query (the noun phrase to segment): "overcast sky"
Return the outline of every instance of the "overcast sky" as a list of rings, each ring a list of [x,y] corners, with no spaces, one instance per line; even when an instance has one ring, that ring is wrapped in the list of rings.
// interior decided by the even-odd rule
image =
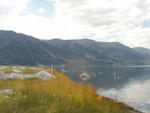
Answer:
[[[150,0],[0,0],[0,29],[5,30],[12,30],[34,36],[38,38],[45,39],[59,38],[66,39],[75,39],[88,38],[100,41],[106,41],[108,42],[117,41],[127,45],[131,47],[139,46],[146,47],[150,48]]]

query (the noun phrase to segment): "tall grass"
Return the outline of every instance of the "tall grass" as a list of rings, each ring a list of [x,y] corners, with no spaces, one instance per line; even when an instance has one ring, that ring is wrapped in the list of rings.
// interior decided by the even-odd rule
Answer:
[[[1,80],[0,83],[0,89],[14,89],[13,93],[6,95],[0,95],[0,113],[130,113],[133,109],[121,103],[113,101],[113,100],[100,96],[97,95],[94,88],[89,84],[86,85],[81,83],[77,83],[71,80],[65,75],[54,70],[43,70],[51,73],[52,73],[57,77],[54,79],[44,80],[46,81],[36,79],[20,80]],[[27,74],[31,73],[33,74],[42,70],[34,70],[30,69],[23,72],[23,73]]]

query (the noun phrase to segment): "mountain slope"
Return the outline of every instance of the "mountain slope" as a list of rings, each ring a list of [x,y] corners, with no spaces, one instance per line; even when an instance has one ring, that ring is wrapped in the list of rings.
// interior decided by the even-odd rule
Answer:
[[[138,52],[147,56],[148,57],[150,57],[150,49],[145,48],[141,47],[137,47],[133,48],[133,49]]]
[[[97,42],[92,40],[88,40],[87,39],[83,40],[78,40],[77,42],[89,48],[96,50],[100,53],[105,54],[105,55],[110,57],[112,58],[124,60],[138,60],[143,59],[143,55],[141,54],[140,54],[132,49],[120,43],[116,42]]]
[[[96,63],[100,63],[98,64],[103,63],[101,64],[106,63],[110,63],[114,60],[113,59],[101,53],[96,50],[86,47],[85,47],[81,44],[76,42],[76,40],[65,40],[53,39],[51,40],[45,41],[49,43],[49,45],[53,46],[59,49],[63,52],[63,55],[61,56],[67,55],[66,57],[74,61],[75,62],[77,62],[73,60],[75,59],[79,61],[83,63],[86,63],[91,62],[95,64]],[[82,62],[83,60],[86,62]]]
[[[56,61],[54,56],[53,58],[53,53],[58,51],[57,49],[53,50],[53,47],[48,44],[45,42],[23,34],[19,34],[12,31],[0,31],[0,64],[4,64],[23,65],[30,65],[47,64],[55,63],[54,62],[53,63],[54,59],[56,64],[57,62],[58,61],[62,59],[57,60]],[[52,50],[54,51],[51,51]]]
[[[58,39],[46,40],[40,40],[30,36],[24,34],[18,33],[11,31],[0,31],[0,64],[3,65],[37,65],[64,64],[80,65],[87,64],[118,64],[131,63],[137,64],[146,59],[145,55],[134,50],[120,43],[114,42],[113,43],[99,42],[87,39],[77,40],[62,40]]]
[[[142,54],[120,43],[116,42],[110,42],[112,43],[104,42],[97,42],[93,40],[86,39],[78,40],[66,40],[55,39],[51,40],[46,41],[51,45],[56,46],[61,49],[65,47],[66,48],[76,48],[80,46],[83,48],[85,49],[83,50],[81,49],[77,49],[76,52],[81,51],[83,52],[86,48],[89,52],[90,51],[96,52],[92,54],[101,54],[99,55],[106,57],[104,58],[108,58],[107,61],[112,61],[112,63],[117,63],[128,62],[135,63],[135,64],[146,59],[146,57]],[[70,50],[66,49],[65,50],[65,51],[69,51],[72,52]],[[104,59],[103,60],[104,62]],[[111,60],[108,60],[109,59]]]

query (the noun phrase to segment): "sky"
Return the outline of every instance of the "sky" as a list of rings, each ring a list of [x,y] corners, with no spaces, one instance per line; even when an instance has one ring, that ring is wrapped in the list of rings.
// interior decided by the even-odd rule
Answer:
[[[37,38],[44,39],[60,38],[63,39],[78,39],[87,38],[99,41],[108,42],[120,42],[128,46],[132,47],[136,47],[140,46],[143,47],[150,48],[150,0],[0,0],[0,30],[12,30],[17,32],[26,34],[31,35]]]

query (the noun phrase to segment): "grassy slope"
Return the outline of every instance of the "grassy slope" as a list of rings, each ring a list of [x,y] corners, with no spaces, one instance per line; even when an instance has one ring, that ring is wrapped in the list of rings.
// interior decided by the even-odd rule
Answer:
[[[129,107],[122,103],[116,102],[110,99],[100,96],[98,96],[95,92],[94,88],[90,85],[89,84],[85,85],[81,83],[77,83],[71,80],[65,75],[54,70],[44,70],[53,73],[56,77],[55,79],[51,79],[44,81],[36,79],[20,80],[1,80],[0,83],[0,90],[5,89],[14,89],[13,93],[9,94],[0,94],[0,113],[131,113],[131,111],[133,111],[132,113],[135,113],[133,109]],[[33,74],[41,70],[30,69],[26,69],[21,73],[28,74]]]

